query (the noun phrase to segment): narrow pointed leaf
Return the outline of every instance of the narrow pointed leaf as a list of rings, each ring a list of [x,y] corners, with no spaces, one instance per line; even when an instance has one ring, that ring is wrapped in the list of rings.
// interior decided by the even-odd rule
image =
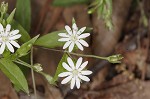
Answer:
[[[7,21],[7,24],[10,24],[13,20],[16,9],[14,9],[8,17],[6,21]]]
[[[20,39],[19,40],[24,43],[25,42],[29,41],[31,39],[29,34],[28,33],[19,23],[14,20],[11,22],[11,24],[13,29],[18,29],[20,34],[22,35]]]
[[[22,45],[16,52],[15,54],[16,54],[20,57],[27,55],[29,50],[30,50],[35,42],[39,36],[38,34],[37,36],[36,36],[27,42]]]
[[[19,67],[10,60],[6,59],[2,58],[4,59],[0,59],[0,68],[2,72],[6,75],[17,88],[27,93],[29,93],[29,91],[27,81],[25,77]]]
[[[17,0],[16,7],[16,12],[15,17],[17,22],[18,22],[23,26],[25,30],[29,32],[30,31],[31,23],[31,3],[30,5],[31,1],[29,0]]]
[[[36,45],[49,48],[62,47],[64,43],[63,42],[59,42],[58,39],[61,37],[57,35],[60,33],[64,33],[66,31],[55,31],[57,32],[53,32],[45,35],[39,38],[35,43],[35,45]]]

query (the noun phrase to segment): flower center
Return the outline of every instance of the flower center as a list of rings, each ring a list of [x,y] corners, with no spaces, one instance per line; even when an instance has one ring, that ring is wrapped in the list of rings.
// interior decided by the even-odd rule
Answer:
[[[6,42],[10,39],[6,36],[3,36],[2,39],[3,42]]]
[[[74,42],[78,40],[78,37],[76,35],[72,35],[71,37],[71,41],[75,41]]]
[[[73,76],[77,76],[79,72],[79,71],[75,69],[75,70],[72,71]]]

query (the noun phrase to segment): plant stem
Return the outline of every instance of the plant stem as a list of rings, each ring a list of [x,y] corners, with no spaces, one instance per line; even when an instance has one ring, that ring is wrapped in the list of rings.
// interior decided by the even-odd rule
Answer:
[[[35,82],[35,78],[33,68],[31,68],[31,74],[32,78],[33,86],[34,91],[35,99],[37,99],[36,86]],[[31,53],[30,58],[31,66],[33,66],[33,48],[31,48]]]
[[[75,53],[70,52],[71,55],[81,56],[86,57],[96,58],[101,59],[107,60],[107,57],[103,57],[92,55],[88,55]]]
[[[93,55],[88,55],[75,53],[66,51],[67,50],[63,51],[63,50],[52,49],[41,47],[41,48],[53,51],[66,53],[77,56],[89,57],[94,58],[106,60],[108,60],[108,57],[104,57]]]
[[[13,61],[19,64],[23,65],[29,68],[32,68],[30,64],[25,63],[17,60],[18,61]]]

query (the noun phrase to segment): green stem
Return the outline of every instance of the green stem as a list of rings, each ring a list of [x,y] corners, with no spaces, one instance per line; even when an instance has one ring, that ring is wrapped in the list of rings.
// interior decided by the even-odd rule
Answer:
[[[67,50],[63,51],[63,50],[52,49],[41,47],[44,49],[45,49],[58,52],[69,53],[67,54],[78,56],[88,57],[95,58],[99,59],[108,60],[108,57],[104,57],[93,55],[88,55],[75,53],[66,51]]]
[[[107,57],[103,57],[92,55],[88,55],[75,53],[70,52],[71,55],[81,56],[85,57],[89,57],[94,58],[107,60],[108,58]]]
[[[31,65],[24,62],[21,62],[17,60],[15,61],[13,61],[24,66],[29,67],[27,68],[32,68]]]
[[[31,73],[32,77],[33,87],[34,91],[35,99],[37,99],[36,86],[35,82],[35,78],[33,68],[31,68]],[[33,48],[31,48],[31,54],[30,58],[31,66],[33,66]]]
[[[29,64],[19,59],[16,60],[22,63],[22,64],[30,66],[31,69],[33,67]]]

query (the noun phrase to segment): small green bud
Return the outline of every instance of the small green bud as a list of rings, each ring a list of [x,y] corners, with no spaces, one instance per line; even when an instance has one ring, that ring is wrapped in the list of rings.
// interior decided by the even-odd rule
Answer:
[[[0,8],[0,10],[1,14],[5,14],[7,12],[8,8],[8,3],[2,2]]]
[[[121,63],[121,61],[119,60],[123,59],[123,56],[120,54],[116,54],[118,55],[113,55],[108,57],[107,60],[111,63]]]
[[[106,26],[107,26],[109,30],[113,30],[113,25],[111,21],[112,20],[106,20]]]
[[[88,14],[91,14],[95,12],[96,8],[92,8],[88,10]]]
[[[149,26],[148,25],[148,20],[144,14],[142,17],[142,20],[145,27]]]
[[[72,18],[72,24],[76,23],[76,22],[74,18]]]
[[[33,67],[37,70],[35,71],[39,72],[43,71],[42,65],[38,63],[34,64]]]

